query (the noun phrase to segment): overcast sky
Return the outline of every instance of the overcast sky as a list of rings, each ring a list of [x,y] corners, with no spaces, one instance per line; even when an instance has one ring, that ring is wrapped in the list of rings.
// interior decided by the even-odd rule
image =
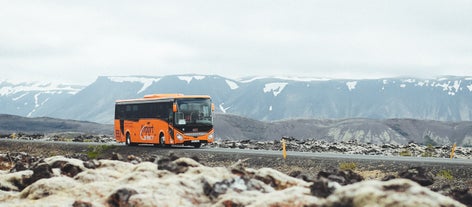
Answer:
[[[329,0],[318,1],[314,0],[246,0],[130,1],[109,0],[97,1],[16,1],[0,0],[0,80],[42,80],[67,83],[90,84],[100,75],[115,76],[138,75],[156,76],[176,74],[214,74],[232,78],[264,75],[343,78],[377,78],[402,76],[431,77],[443,75],[472,76],[472,0],[407,0],[373,1]]]

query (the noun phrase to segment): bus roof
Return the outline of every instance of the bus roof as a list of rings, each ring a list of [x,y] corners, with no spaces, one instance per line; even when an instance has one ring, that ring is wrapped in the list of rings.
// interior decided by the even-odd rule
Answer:
[[[175,99],[180,99],[197,98],[201,98],[208,99],[212,98],[208,95],[193,95],[175,94],[149,94],[151,95],[146,95],[142,98],[135,99],[117,100],[116,103],[129,102],[150,102],[155,101],[166,100],[171,101]]]

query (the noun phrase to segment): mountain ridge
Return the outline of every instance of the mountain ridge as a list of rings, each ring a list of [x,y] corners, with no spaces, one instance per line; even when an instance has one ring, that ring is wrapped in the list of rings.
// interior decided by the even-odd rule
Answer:
[[[271,121],[301,118],[328,119],[358,118],[381,119],[406,118],[447,121],[472,121],[472,77],[452,76],[445,76],[432,79],[423,79],[407,77],[403,78],[361,79],[344,79],[281,77],[259,77],[232,79],[214,75],[185,74],[184,75],[150,76],[99,76],[92,84],[82,87],[74,93],[61,92],[51,93],[24,90],[10,93],[0,93],[0,102],[4,107],[0,108],[0,113],[4,113],[30,117],[47,116],[59,118],[83,120],[105,123],[112,123],[113,117],[114,103],[116,99],[138,98],[148,94],[163,93],[206,94],[211,95],[216,106],[217,112],[235,114],[263,121]],[[0,91],[6,91],[4,82],[0,82]]]

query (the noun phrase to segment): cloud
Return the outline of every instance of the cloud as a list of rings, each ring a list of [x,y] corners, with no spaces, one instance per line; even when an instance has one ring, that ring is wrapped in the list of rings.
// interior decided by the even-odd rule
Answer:
[[[106,1],[94,2],[30,1],[12,1],[5,3],[0,9],[0,66],[6,78],[38,78],[81,83],[91,82],[99,75],[162,75],[184,73],[216,74],[233,77],[253,75],[288,75],[367,78],[391,76],[452,75],[470,75],[472,49],[472,3],[468,1],[354,1],[241,1],[225,2],[214,1]]]

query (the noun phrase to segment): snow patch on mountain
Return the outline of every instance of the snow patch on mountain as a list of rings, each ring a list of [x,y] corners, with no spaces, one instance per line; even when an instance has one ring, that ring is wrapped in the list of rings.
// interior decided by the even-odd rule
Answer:
[[[49,97],[44,100],[41,103],[39,98],[41,94],[44,94],[42,93],[38,93],[34,95],[34,107],[31,112],[27,114],[27,117],[31,117],[36,110],[43,105],[49,100]],[[47,91],[46,93],[48,93]]]
[[[187,82],[188,85],[193,79],[200,80],[204,79],[207,76],[200,76],[196,75],[194,76],[178,76],[179,79]]]
[[[273,83],[269,83],[265,84],[265,87],[263,88],[263,92],[266,93],[272,92],[274,96],[276,96],[282,92],[285,87],[288,83],[284,82],[277,82]]]
[[[219,106],[220,110],[224,113],[226,113],[228,109],[232,108],[230,107],[224,107],[224,103],[221,103]]]
[[[194,77],[186,76],[178,76],[179,79],[187,82],[187,84],[189,84],[193,78]]]
[[[357,81],[348,81],[350,82],[346,82],[346,86],[347,86],[349,91],[350,91],[354,90],[357,84]]]
[[[239,88],[238,84],[234,82],[229,80],[225,80],[229,87],[233,90],[237,89],[238,88]]]
[[[20,96],[12,98],[13,101],[16,101],[24,97],[30,93],[28,92],[25,93],[20,95]]]
[[[423,87],[424,86],[428,86],[429,84],[429,80],[424,80],[426,81],[420,81],[415,85],[418,86]]]
[[[157,82],[161,80],[161,78],[142,77],[127,77],[119,76],[116,76],[112,77],[108,77],[108,79],[114,82],[124,83],[125,82],[136,82],[141,83],[143,84],[142,88],[136,93],[138,94],[144,91],[155,82]]]
[[[439,79],[429,80],[405,79],[401,80],[398,86],[401,88],[405,88],[409,86],[430,87],[443,89],[441,90],[445,92],[449,95],[453,96],[457,94],[458,92],[463,90],[463,80],[466,80],[464,81],[470,80],[469,78],[465,78],[462,80],[453,80],[445,78],[437,78]],[[395,84],[395,81],[392,81],[384,79],[383,82],[384,85],[391,83]],[[472,90],[472,84],[466,86],[469,90],[470,93]],[[381,88],[384,89],[384,87]]]
[[[438,87],[439,87],[443,89],[443,91],[447,91],[448,89],[449,84],[447,83],[441,83],[443,84],[439,83],[437,83],[433,86]]]
[[[406,79],[401,81],[404,83],[414,83],[417,81],[414,79]]]
[[[275,79],[289,81],[304,82],[323,81],[328,81],[333,80],[329,78],[317,77],[306,77],[288,76],[257,76],[253,77],[243,77],[236,80],[242,83],[248,83],[252,82],[256,80],[265,79]]]
[[[455,92],[458,92],[459,88],[460,90],[461,80],[455,80],[452,88],[455,89]]]
[[[326,81],[333,80],[329,78],[311,77],[306,77],[288,76],[275,76],[271,78],[273,78],[281,80],[294,81],[301,82],[305,82],[322,81]]]
[[[79,92],[82,88],[83,87],[75,87],[59,84],[40,82],[27,82],[19,83],[1,82],[2,86],[0,86],[0,96],[7,96],[19,93],[35,91],[35,92],[39,91],[44,92],[52,92],[59,93],[66,92],[72,95],[73,95]]]
[[[460,80],[456,80],[453,82],[449,81],[442,83],[434,83],[430,86],[442,88],[442,90],[448,93],[448,95],[454,96],[460,89],[461,91],[461,86],[460,88],[462,81]]]

